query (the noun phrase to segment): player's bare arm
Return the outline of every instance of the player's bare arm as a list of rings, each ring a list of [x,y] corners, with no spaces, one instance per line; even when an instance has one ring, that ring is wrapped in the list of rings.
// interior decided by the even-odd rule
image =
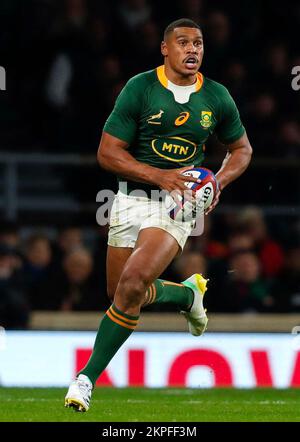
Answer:
[[[187,181],[187,177],[182,175],[183,172],[191,169],[191,166],[167,170],[154,167],[136,160],[127,150],[129,144],[105,132],[103,132],[100,143],[97,156],[100,166],[108,171],[121,176],[125,179],[129,179],[138,182],[157,185],[162,189],[170,192],[173,191],[186,191],[187,189],[184,183]],[[194,182],[198,182],[197,178],[189,177],[188,180]]]
[[[249,164],[251,159],[252,153],[252,148],[246,133],[244,135],[233,143],[227,146],[228,151],[225,157],[220,170],[216,174],[217,180],[218,178],[219,189],[214,200],[212,204],[206,212],[206,214],[210,213],[216,206],[218,204],[221,191],[229,184],[236,179],[245,171]]]

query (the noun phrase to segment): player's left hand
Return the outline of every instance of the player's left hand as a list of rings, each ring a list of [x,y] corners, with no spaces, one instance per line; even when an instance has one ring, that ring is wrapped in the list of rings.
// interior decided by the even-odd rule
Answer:
[[[219,189],[219,185],[217,191],[217,192],[212,203],[209,207],[205,212],[205,215],[208,215],[216,206],[218,204],[221,192],[220,187]]]

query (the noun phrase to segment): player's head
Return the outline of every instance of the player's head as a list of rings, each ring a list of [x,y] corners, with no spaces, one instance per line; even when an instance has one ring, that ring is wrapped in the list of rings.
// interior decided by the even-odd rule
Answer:
[[[183,18],[170,23],[166,28],[164,32],[164,39],[161,45],[161,52],[165,58],[165,62],[169,65],[172,70],[181,75],[195,75],[201,66],[203,55],[203,35],[200,26],[191,20]]]

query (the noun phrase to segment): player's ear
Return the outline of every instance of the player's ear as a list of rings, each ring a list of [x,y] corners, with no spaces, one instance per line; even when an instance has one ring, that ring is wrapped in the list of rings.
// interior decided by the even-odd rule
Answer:
[[[161,44],[161,52],[163,56],[167,56],[168,54],[167,45],[165,41],[162,41]]]

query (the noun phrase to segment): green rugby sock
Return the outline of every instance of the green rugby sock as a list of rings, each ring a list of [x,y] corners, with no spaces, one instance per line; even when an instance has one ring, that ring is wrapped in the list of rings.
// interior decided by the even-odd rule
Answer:
[[[101,322],[96,338],[92,354],[87,364],[78,374],[84,374],[90,379],[93,385],[121,346],[128,338],[134,330],[138,322],[138,316],[132,316],[119,311],[113,304],[106,312]]]
[[[171,303],[176,305],[182,310],[188,310],[191,306],[193,302],[194,298],[194,294],[191,288],[187,287],[184,285],[171,282],[159,279],[157,279],[148,289],[146,293],[146,301],[144,306],[152,304],[167,303]]]

